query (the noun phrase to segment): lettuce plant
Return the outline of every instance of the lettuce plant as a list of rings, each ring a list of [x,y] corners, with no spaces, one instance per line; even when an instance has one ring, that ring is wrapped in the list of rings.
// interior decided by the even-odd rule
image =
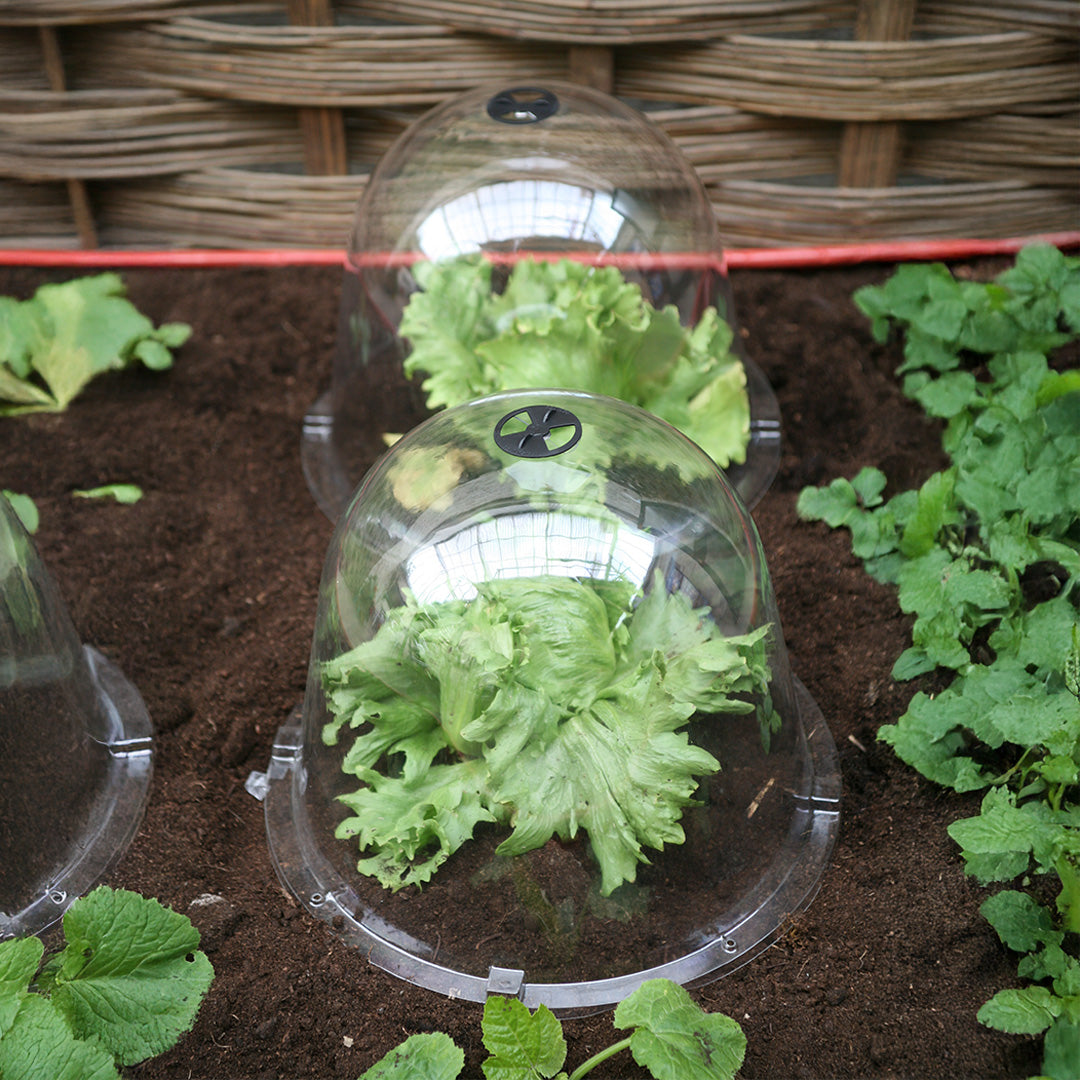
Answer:
[[[569,1073],[563,1071],[567,1049],[559,1020],[543,1004],[533,1014],[517,999],[493,996],[485,1004],[482,1025],[484,1045],[490,1055],[482,1064],[485,1080],[581,1080],[598,1065],[626,1049],[657,1080],[732,1080],[743,1061],[747,1041],[737,1022],[722,1014],[706,1014],[682,987],[666,979],[648,980],[618,1005],[613,1016],[614,1026],[631,1034],[592,1056]],[[464,1055],[449,1036],[438,1032],[413,1035],[363,1074],[362,1080],[456,1080],[464,1065]]]
[[[105,273],[61,283],[43,285],[26,302],[0,296],[0,415],[63,411],[92,378],[106,371],[119,370],[140,363],[156,371],[172,366],[171,350],[183,344],[192,332],[189,325],[171,322],[157,327],[128,301],[122,279],[116,273]]]
[[[705,310],[694,328],[684,328],[674,305],[655,310],[615,267],[592,267],[573,260],[523,260],[514,266],[501,293],[493,291],[493,264],[483,258],[469,256],[447,261],[417,264],[413,272],[421,288],[406,306],[399,329],[412,348],[405,362],[406,375],[425,374],[422,385],[430,409],[455,405],[502,390],[525,388],[563,388],[608,395],[648,410],[682,431],[723,467],[744,462],[749,441],[750,412],[745,369],[732,347],[733,331],[712,306]]]
[[[568,841],[585,830],[601,871],[603,896],[635,877],[637,864],[648,861],[642,848],[683,843],[682,811],[692,803],[699,779],[721,767],[711,753],[691,743],[685,727],[697,713],[758,713],[765,741],[778,722],[769,698],[768,625],[739,636],[725,636],[706,611],[694,609],[681,593],[668,594],[659,577],[643,598],[630,583],[541,576],[485,582],[473,600],[404,605],[391,610],[374,637],[324,664],[322,678],[331,718],[322,731],[325,743],[335,745],[349,728],[357,732],[343,758],[343,769],[362,783],[356,791],[339,797],[354,813],[338,825],[339,838],[356,838],[362,853],[357,868],[390,889],[424,884],[484,821],[510,828],[496,853],[516,856],[541,846],[554,835]]]

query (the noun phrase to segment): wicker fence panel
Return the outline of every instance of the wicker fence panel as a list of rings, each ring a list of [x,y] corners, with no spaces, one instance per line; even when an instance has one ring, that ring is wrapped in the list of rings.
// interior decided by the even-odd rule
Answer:
[[[383,24],[332,27],[246,26],[209,20],[181,18],[170,22],[84,31],[71,57],[73,75],[88,82],[109,71],[135,85],[176,88],[196,95],[284,106],[363,107],[436,103],[477,84],[478,78],[516,81],[524,69],[537,79],[565,78],[568,72],[565,49],[457,33],[444,27]]]
[[[855,7],[854,0],[824,3],[819,0],[746,0],[724,3],[703,3],[698,0],[674,0],[660,5],[650,0],[444,0],[363,0],[341,5],[343,9],[385,18],[438,23],[463,30],[562,43],[635,46],[646,42],[707,40],[726,34],[774,30],[781,22],[786,33],[802,33],[828,30],[831,26],[853,22]]]
[[[1072,0],[677,0],[662,5],[637,0],[156,0],[0,0],[0,244],[8,246],[343,246],[357,198],[374,163],[423,109],[479,82],[582,81],[632,100],[670,134],[703,176],[727,243],[754,246],[956,236],[1009,236],[1080,229],[1080,83],[1077,79],[1080,5]]]

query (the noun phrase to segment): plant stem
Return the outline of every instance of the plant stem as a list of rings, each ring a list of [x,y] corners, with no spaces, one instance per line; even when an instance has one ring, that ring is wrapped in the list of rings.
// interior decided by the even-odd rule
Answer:
[[[631,1036],[624,1039],[599,1052],[578,1066],[570,1075],[569,1080],[579,1080],[599,1064],[630,1046]]]

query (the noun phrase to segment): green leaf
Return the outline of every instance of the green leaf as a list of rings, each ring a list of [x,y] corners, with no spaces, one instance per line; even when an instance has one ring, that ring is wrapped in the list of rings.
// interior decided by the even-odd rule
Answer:
[[[951,470],[933,474],[919,490],[915,512],[906,522],[899,544],[900,552],[911,559],[929,552],[944,529],[959,522],[961,518],[960,510],[956,503],[954,491],[955,473]]]
[[[31,300],[21,303],[0,297],[0,400],[11,403],[0,410],[8,415],[33,411],[63,411],[92,378],[106,371],[123,369],[138,359],[158,370],[172,365],[169,349],[182,343],[191,331],[185,324],[168,324],[155,330],[151,321],[126,299],[123,280],[115,273],[105,273],[61,283],[41,285]]]
[[[1005,989],[998,992],[978,1010],[977,1018],[982,1024],[1010,1034],[1036,1035],[1046,1030],[1061,1013],[1061,1002],[1050,990],[1041,986],[1033,986],[1022,989]]]
[[[0,375],[6,371],[16,382],[28,379],[32,371],[32,356],[45,332],[43,326],[44,312],[40,305],[32,301],[20,302],[12,297],[0,296]]]
[[[658,1080],[730,1080],[741,1066],[745,1055],[746,1039],[739,1025],[729,1017],[719,1013],[705,1014],[683,988],[667,979],[648,980],[617,1006],[614,1017],[614,1027],[624,1030],[632,1028],[631,1049],[635,1060]]]
[[[153,338],[169,349],[176,349],[186,343],[192,334],[192,327],[184,323],[165,323],[158,326],[153,333]]]
[[[53,977],[51,1001],[79,1038],[99,1040],[123,1066],[133,1064],[171,1048],[183,1033],[189,1030],[214,974],[207,957],[198,950],[199,934],[186,916],[171,911],[154,900],[123,890],[99,888],[72,904],[63,918],[66,947],[50,967]]]
[[[680,816],[692,802],[700,777],[717,771],[718,761],[691,741],[685,728],[695,713],[757,713],[762,734],[770,736],[776,721],[769,696],[768,644],[771,626],[727,638],[705,610],[694,609],[682,593],[668,593],[659,575],[639,603],[631,584],[544,576],[484,582],[475,600],[403,605],[390,611],[373,639],[323,665],[323,685],[332,719],[323,727],[324,742],[337,744],[346,728],[357,730],[342,766],[363,784],[340,800],[355,812],[336,829],[339,839],[355,838],[362,852],[357,868],[392,889],[424,884],[482,821],[511,826],[497,853],[515,856],[539,847],[555,834],[568,841],[585,829],[600,870],[604,897],[634,877],[647,848],[685,841]]]
[[[24,998],[11,1026],[0,1039],[0,1078],[8,1080],[119,1080],[119,1074],[109,1053],[94,1041],[86,1041],[73,1034],[63,1018],[50,1002],[31,993]]]
[[[797,514],[804,520],[823,520],[832,527],[848,527],[852,535],[852,546],[855,556],[865,559],[879,558],[895,550],[898,542],[896,514],[897,505],[892,499],[886,507],[881,507],[881,493],[886,483],[885,475],[875,468],[863,468],[851,481],[841,478],[836,479],[824,488],[805,487],[800,493],[796,505]]]
[[[492,995],[486,1000],[483,1016],[483,1042],[490,1055],[483,1063],[485,1080],[544,1080],[556,1076],[565,1061],[566,1045],[559,1022],[546,1006],[540,1005],[534,1014],[519,1000]]]
[[[963,751],[968,747],[968,739],[964,732],[971,715],[970,705],[957,695],[946,692],[933,698],[920,691],[914,695],[907,710],[894,725],[883,725],[879,730],[879,738],[893,746],[899,757],[931,780],[959,791],[975,790],[986,786],[990,779]]]
[[[1018,965],[1018,975],[1022,978],[1037,981],[1049,979],[1053,981],[1054,992],[1059,996],[1074,995],[1077,991],[1077,983],[1080,978],[1080,962],[1066,954],[1057,942],[1064,939],[1064,932],[1054,932],[1051,942],[1022,957]]]
[[[936,300],[930,300],[922,306],[917,316],[916,325],[925,333],[947,340],[953,340],[958,337],[967,311],[966,305],[959,298],[949,297]]]
[[[1073,1080],[1080,1075],[1080,1021],[1059,1016],[1047,1031],[1044,1040],[1043,1073],[1052,1080]]]
[[[1031,855],[1039,869],[1045,871],[1053,868],[1070,836],[1069,826],[1076,827],[1066,811],[1056,812],[1045,802],[1035,800],[1017,804],[1016,796],[1009,788],[991,788],[984,798],[980,814],[956,821],[948,827],[949,834],[964,850],[964,856]]]
[[[25,412],[42,411],[58,411],[59,407],[52,395],[30,382],[16,377],[4,367],[0,366],[0,400],[13,403],[0,409],[0,415],[12,415]]]
[[[722,467],[743,461],[749,439],[749,401],[743,364],[732,348],[733,333],[714,308],[707,308],[694,328],[684,328],[674,305],[658,310],[646,302],[638,286],[626,281],[616,267],[591,267],[574,260],[545,261],[521,260],[513,267],[500,294],[492,292],[492,265],[480,257],[471,256],[434,263],[420,263],[413,269],[421,290],[413,294],[403,314],[400,330],[412,349],[404,364],[406,375],[422,374],[428,407],[435,409],[510,388],[560,386],[616,397],[653,412],[695,440]]]
[[[73,495],[83,498],[95,499],[102,498],[112,498],[122,504],[129,505],[138,502],[143,496],[142,488],[132,484],[115,483],[88,489],[80,489],[73,491]]]
[[[368,784],[353,793],[340,796],[340,800],[355,813],[338,824],[335,834],[340,840],[355,837],[361,849],[372,852],[358,861],[358,872],[376,877],[384,887],[396,891],[406,885],[424,885],[452,853],[471,837],[477,824],[499,820],[486,804],[484,771],[475,761],[433,766],[413,781],[385,776],[370,769],[359,774]]]
[[[887,478],[881,470],[870,467],[863,467],[851,481],[852,487],[857,495],[862,506],[868,509],[874,508],[882,503],[882,495],[887,483]]]
[[[929,381],[923,386],[909,395],[918,401],[929,415],[941,418],[949,419],[969,409],[980,400],[978,385],[973,375],[966,371],[955,371],[946,373],[937,378]]]
[[[0,493],[2,497],[6,498],[25,529],[30,534],[36,533],[40,523],[40,516],[36,504],[29,496],[11,491],[4,488]]]
[[[161,342],[150,336],[136,341],[131,351],[132,355],[152,370],[165,370],[172,366],[172,356],[168,348]]]
[[[37,937],[0,941],[0,1040],[11,1027],[25,999],[27,990],[36,973],[43,954],[43,945]]]
[[[1003,942],[1011,949],[1018,952],[1031,952],[1040,946],[1049,943],[1059,944],[1064,935],[1055,930],[1049,912],[1028,895],[1015,890],[1003,890],[982,903],[980,911],[991,924]]]
[[[456,1080],[464,1065],[464,1054],[447,1034],[437,1032],[414,1034],[388,1053],[378,1062],[362,1074],[358,1080]]]

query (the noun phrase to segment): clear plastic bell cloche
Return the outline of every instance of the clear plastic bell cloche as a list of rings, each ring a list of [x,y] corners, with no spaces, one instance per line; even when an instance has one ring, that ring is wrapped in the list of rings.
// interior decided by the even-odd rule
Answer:
[[[487,86],[456,96],[415,122],[385,153],[365,186],[348,243],[337,343],[330,387],[307,414],[303,435],[303,462],[309,486],[323,509],[335,520],[361,478],[392,436],[409,429],[434,410],[509,389],[554,386],[617,397],[655,413],[691,437],[723,468],[747,505],[753,506],[771,483],[779,461],[779,412],[774,394],[760,368],[747,356],[738,332],[717,222],[704,186],[688,159],[658,125],[620,99],[580,86],[552,82],[541,86]]]
[[[92,887],[131,841],[142,819],[152,772],[151,724],[141,697],[114,664],[92,647],[81,645],[65,605],[34,544],[6,498],[0,494],[0,758],[4,763],[4,777],[0,787],[0,939],[37,933],[61,917],[72,901]]]
[[[745,506],[713,459],[664,420],[615,398],[551,389],[501,393],[438,412],[399,440],[369,473],[336,525],[323,572],[306,695],[295,717],[279,731],[269,770],[249,779],[249,789],[264,799],[271,852],[281,879],[303,903],[380,966],[405,979],[469,1001],[500,992],[568,1013],[612,1005],[649,977],[700,983],[732,971],[769,944],[816,892],[838,826],[839,784],[833,741],[818,708],[791,671],[760,539]]]

